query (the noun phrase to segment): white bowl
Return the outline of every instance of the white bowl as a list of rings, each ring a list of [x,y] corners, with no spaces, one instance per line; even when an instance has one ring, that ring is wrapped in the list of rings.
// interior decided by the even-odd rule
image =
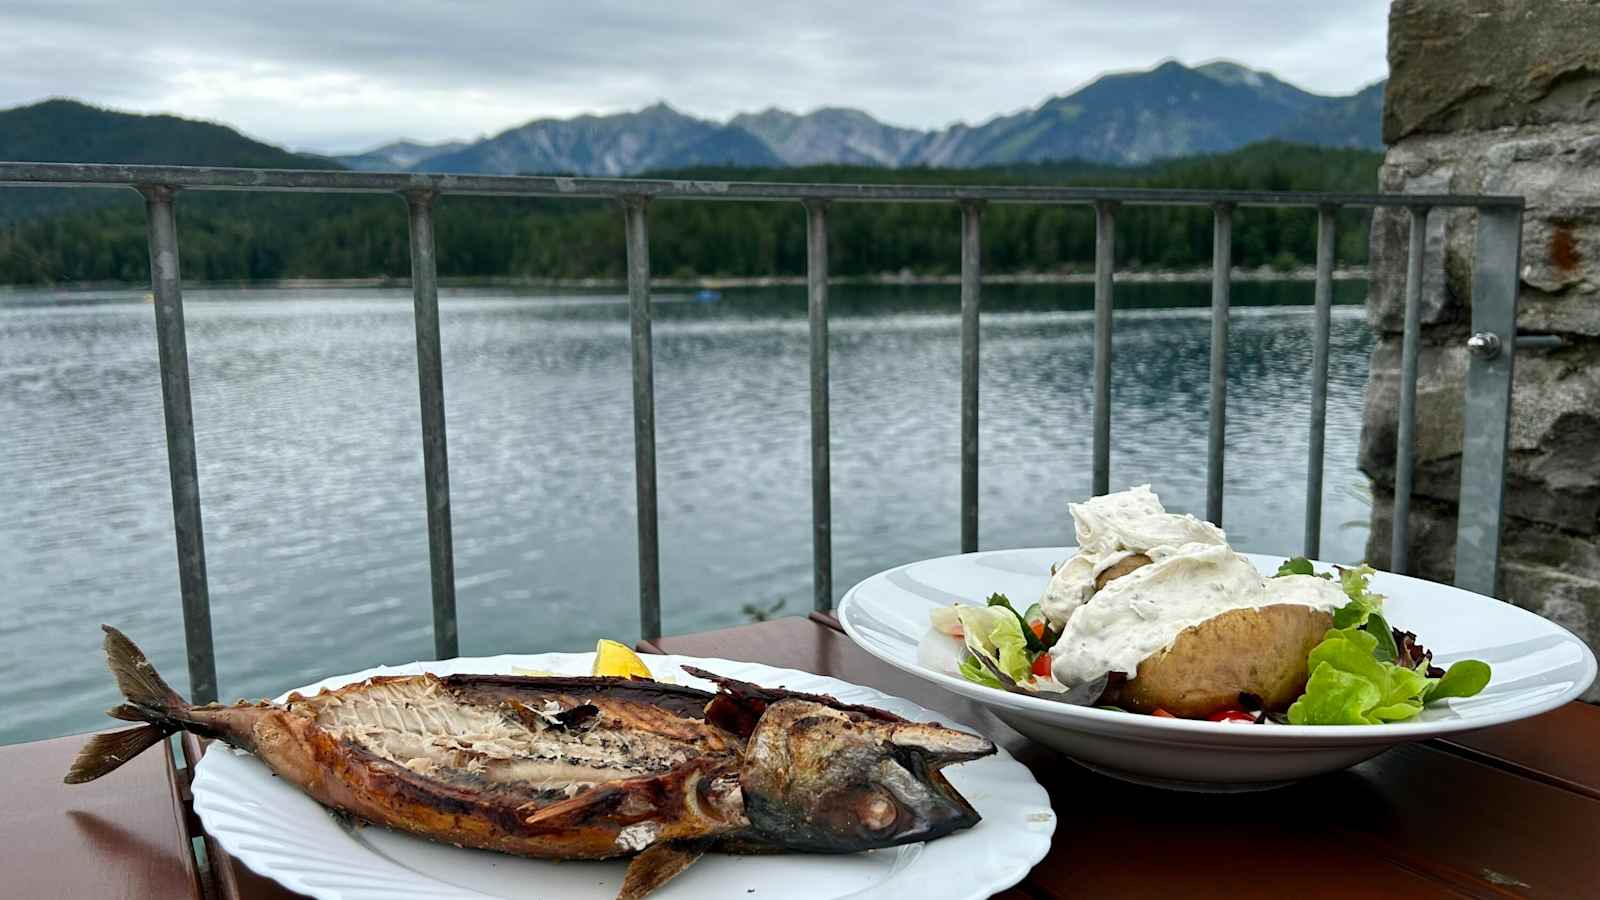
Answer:
[[[955,602],[980,603],[992,592],[1006,593],[1020,610],[1036,602],[1048,582],[1051,565],[1072,555],[1074,547],[990,551],[921,561],[879,573],[854,586],[842,599],[836,614],[848,635],[866,651],[890,664],[985,705],[1015,730],[1094,769],[1126,780],[1189,790],[1230,791],[1270,788],[1359,763],[1401,743],[1473,731],[1535,716],[1575,699],[1595,680],[1597,659],[1587,645],[1566,629],[1510,604],[1453,587],[1388,573],[1374,575],[1371,589],[1387,596],[1385,615],[1390,624],[1416,633],[1441,666],[1465,657],[1488,661],[1494,672],[1489,685],[1476,697],[1450,700],[1431,706],[1413,721],[1372,726],[1304,726],[1229,724],[1154,717],[1059,703],[981,686],[956,675],[957,644],[929,628],[929,610]],[[1283,557],[1245,554],[1263,573],[1275,573]]]

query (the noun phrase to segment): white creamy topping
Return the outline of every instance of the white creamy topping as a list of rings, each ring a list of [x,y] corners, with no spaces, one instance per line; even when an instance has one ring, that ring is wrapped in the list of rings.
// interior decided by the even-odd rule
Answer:
[[[1263,577],[1249,561],[1226,545],[1222,530],[1192,517],[1167,514],[1147,485],[1070,506],[1078,531],[1081,551],[1059,569],[1041,601],[1048,618],[1065,629],[1051,652],[1053,677],[1068,685],[1086,682],[1112,671],[1134,676],[1141,661],[1169,646],[1181,632],[1227,611],[1292,603],[1330,612],[1348,602],[1338,584],[1311,576]],[[1094,590],[1094,577],[1131,553],[1143,553],[1152,561]]]
[[[1225,545],[1225,535],[1220,528],[1191,516],[1167,513],[1156,495],[1147,484],[1068,505],[1077,536],[1078,552],[1058,568],[1040,602],[1046,616],[1057,628],[1069,622],[1074,612],[1095,593],[1094,581],[1102,572],[1131,555],[1142,553],[1146,555],[1158,548],[1175,549],[1188,543]]]

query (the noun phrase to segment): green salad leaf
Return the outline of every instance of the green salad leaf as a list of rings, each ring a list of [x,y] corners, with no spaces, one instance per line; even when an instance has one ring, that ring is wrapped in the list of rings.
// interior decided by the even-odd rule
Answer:
[[[1309,655],[1308,666],[1312,674],[1305,694],[1288,711],[1290,724],[1378,724],[1385,721],[1398,721],[1414,717],[1422,708],[1421,694],[1427,687],[1427,677],[1415,671],[1380,659],[1374,654],[1379,642],[1374,635],[1355,627],[1331,630]]]
[[[1047,651],[1048,647],[1033,631],[1024,615],[1017,612],[1006,595],[999,593],[994,593],[987,599],[986,604],[989,608],[1001,608],[1009,612],[1016,620],[1020,627],[1021,634],[1028,650],[1035,653]],[[1029,614],[1033,614],[1033,608],[1029,608]]]
[[[1003,689],[1003,685],[984,667],[977,657],[969,653],[963,658],[958,667],[958,671],[966,680],[997,689]]]
[[[1476,695],[1487,685],[1491,677],[1491,669],[1488,664],[1478,660],[1460,660],[1450,666],[1443,676],[1437,679],[1430,679],[1430,686],[1424,697],[1424,702],[1455,697],[1468,697]]]
[[[1440,678],[1427,678],[1425,659],[1416,668],[1398,663],[1400,653],[1394,630],[1381,613],[1383,597],[1369,590],[1370,566],[1340,569],[1340,583],[1350,602],[1334,612],[1334,626],[1308,655],[1309,676],[1305,692],[1287,710],[1290,725],[1363,725],[1402,721],[1416,717],[1428,702],[1453,697],[1470,697],[1482,690],[1491,678],[1490,666],[1478,660],[1459,660]],[[1283,572],[1279,574],[1307,574],[1302,571]]]
[[[1366,711],[1374,708],[1381,702],[1381,691],[1370,681],[1332,666],[1323,666],[1315,670],[1308,681],[1305,693],[1288,709],[1289,724],[1305,725],[1318,724],[1367,724]]]
[[[999,680],[987,671],[977,657],[982,656],[1014,681],[1025,682],[1030,678],[1032,658],[1023,635],[1032,632],[1022,627],[1020,619],[1008,605],[996,605],[982,607],[962,605],[948,607],[959,621],[969,656],[963,659],[958,671],[968,680],[1000,688]]]
[[[1281,564],[1276,574],[1277,576],[1294,575],[1315,575],[1313,564],[1306,557],[1293,557]]]
[[[1334,612],[1334,628],[1360,627],[1366,624],[1370,616],[1379,613],[1384,597],[1368,590],[1369,578],[1375,571],[1372,567],[1364,565],[1359,567],[1340,569],[1340,585],[1350,602]]]

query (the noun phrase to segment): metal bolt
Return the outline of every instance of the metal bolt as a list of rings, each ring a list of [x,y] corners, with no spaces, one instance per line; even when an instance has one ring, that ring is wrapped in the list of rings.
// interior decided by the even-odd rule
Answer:
[[[1492,359],[1500,354],[1502,346],[1502,341],[1498,334],[1491,332],[1477,332],[1470,336],[1466,343],[1470,353],[1484,359]]]

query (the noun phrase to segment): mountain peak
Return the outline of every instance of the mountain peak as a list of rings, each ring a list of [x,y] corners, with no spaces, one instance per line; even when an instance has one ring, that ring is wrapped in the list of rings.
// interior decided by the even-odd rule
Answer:
[[[1253,87],[1262,86],[1270,76],[1233,61],[1224,59],[1218,59],[1194,67],[1194,71],[1198,72],[1225,84],[1241,84]]]

